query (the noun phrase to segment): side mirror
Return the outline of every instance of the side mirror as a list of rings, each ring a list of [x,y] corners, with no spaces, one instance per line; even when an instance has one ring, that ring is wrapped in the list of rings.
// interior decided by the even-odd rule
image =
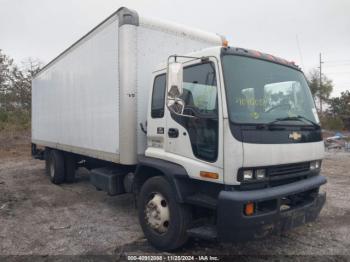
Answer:
[[[183,67],[182,63],[176,62],[171,62],[168,67],[167,78],[167,84],[168,98],[171,99],[175,99],[182,95],[183,91]]]

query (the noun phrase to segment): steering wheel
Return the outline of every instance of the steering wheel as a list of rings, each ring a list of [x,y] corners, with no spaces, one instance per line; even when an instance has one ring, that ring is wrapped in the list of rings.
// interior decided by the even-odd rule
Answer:
[[[289,104],[284,104],[286,103],[283,104],[279,104],[275,106],[272,107],[264,112],[265,113],[267,113],[281,107],[288,107],[288,109],[291,109],[291,105]]]
[[[193,106],[185,105],[185,107],[183,111],[183,113],[188,115],[195,116],[201,113],[199,112],[198,112],[197,108]]]
[[[217,120],[217,116],[215,112],[209,112],[203,111],[194,106],[185,106],[184,111],[183,109],[183,114],[186,115],[191,116],[197,118],[206,119]]]

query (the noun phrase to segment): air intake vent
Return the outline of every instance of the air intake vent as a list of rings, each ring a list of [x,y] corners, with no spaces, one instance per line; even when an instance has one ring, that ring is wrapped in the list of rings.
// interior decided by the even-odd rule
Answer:
[[[305,162],[301,163],[291,164],[285,165],[275,166],[268,168],[268,175],[271,177],[283,175],[294,174],[305,172],[309,171],[310,165],[310,163],[308,162]]]

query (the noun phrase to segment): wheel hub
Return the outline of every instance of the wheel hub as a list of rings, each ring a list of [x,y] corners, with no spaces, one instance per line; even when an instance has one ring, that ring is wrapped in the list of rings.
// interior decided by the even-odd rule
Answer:
[[[150,227],[159,233],[164,233],[168,230],[170,219],[168,203],[166,199],[159,193],[154,193],[149,201],[146,205],[145,213],[146,215],[146,220]]]

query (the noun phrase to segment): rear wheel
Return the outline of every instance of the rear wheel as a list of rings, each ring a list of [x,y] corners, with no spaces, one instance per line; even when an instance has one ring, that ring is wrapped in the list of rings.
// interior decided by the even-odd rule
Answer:
[[[176,249],[182,246],[187,241],[188,237],[186,231],[189,227],[191,222],[191,211],[189,207],[177,202],[175,198],[175,194],[172,187],[165,178],[157,176],[149,179],[142,186],[138,201],[138,210],[140,223],[146,237],[151,244],[158,249],[168,251]]]
[[[50,180],[55,184],[60,184],[64,182],[65,175],[64,164],[64,160],[63,153],[57,150],[51,150],[49,156],[49,172]]]

